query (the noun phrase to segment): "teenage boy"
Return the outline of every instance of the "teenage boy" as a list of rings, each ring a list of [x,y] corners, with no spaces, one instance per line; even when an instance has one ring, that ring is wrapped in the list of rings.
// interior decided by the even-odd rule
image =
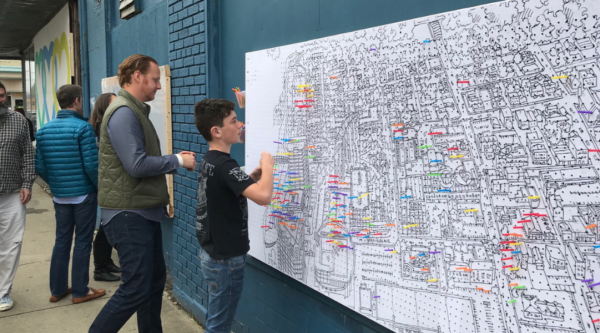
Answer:
[[[247,198],[260,205],[270,204],[273,190],[273,173],[274,159],[271,154],[263,152],[258,167],[248,176],[230,155],[231,146],[239,142],[243,124],[237,120],[233,102],[221,99],[206,99],[195,104],[195,125],[209,144],[209,149],[200,163],[198,187],[198,200],[196,224],[197,236],[201,246],[200,255],[202,272],[209,289],[209,300],[206,327],[206,333],[231,332],[231,326],[242,291],[246,256],[249,249]]]

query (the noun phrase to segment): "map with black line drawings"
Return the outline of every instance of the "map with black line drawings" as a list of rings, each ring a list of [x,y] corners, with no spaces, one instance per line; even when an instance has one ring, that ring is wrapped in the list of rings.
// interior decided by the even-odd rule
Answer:
[[[275,155],[275,189],[271,206],[248,205],[252,256],[395,332],[535,332],[598,332],[600,323],[600,207],[600,0],[513,0],[481,6],[246,54],[246,159],[248,171],[257,166],[262,149]]]

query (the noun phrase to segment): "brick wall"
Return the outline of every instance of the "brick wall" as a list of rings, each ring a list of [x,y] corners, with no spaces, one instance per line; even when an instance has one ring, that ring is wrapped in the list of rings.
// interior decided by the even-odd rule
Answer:
[[[197,130],[194,124],[193,107],[196,102],[206,98],[205,5],[205,0],[170,0],[168,8],[169,20],[169,57],[172,79],[173,146],[174,153],[186,150],[196,152],[199,162],[208,148],[207,143]],[[199,246],[195,233],[195,222],[197,179],[197,172],[190,172],[180,168],[179,174],[174,177],[175,217],[173,224],[173,247],[170,271],[174,286],[174,293],[182,305],[196,317],[200,322],[204,322],[207,302],[207,286],[199,269],[198,250]]]

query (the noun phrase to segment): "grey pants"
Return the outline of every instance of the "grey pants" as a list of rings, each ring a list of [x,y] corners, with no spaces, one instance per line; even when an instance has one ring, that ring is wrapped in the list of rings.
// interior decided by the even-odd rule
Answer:
[[[25,227],[26,206],[20,202],[20,193],[0,194],[0,298],[10,293],[19,263],[21,248]]]

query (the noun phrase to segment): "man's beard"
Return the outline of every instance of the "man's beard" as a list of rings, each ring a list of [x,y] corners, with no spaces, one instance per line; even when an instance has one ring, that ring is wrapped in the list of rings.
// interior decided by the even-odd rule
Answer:
[[[8,112],[8,105],[5,103],[0,102],[0,117],[4,117]]]

